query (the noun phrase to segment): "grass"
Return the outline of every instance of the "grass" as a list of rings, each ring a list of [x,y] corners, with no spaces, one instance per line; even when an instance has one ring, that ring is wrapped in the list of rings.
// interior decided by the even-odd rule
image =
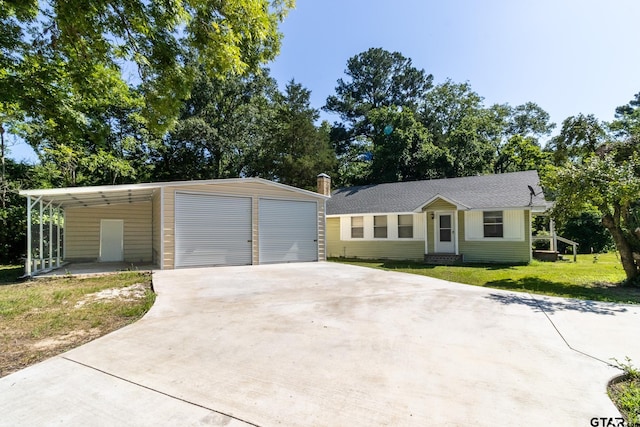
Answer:
[[[0,373],[1,377],[92,340],[134,322],[145,314],[153,304],[155,296],[151,288],[151,277],[149,273],[127,272],[118,274],[83,278],[71,277],[45,278],[16,283],[0,284]],[[14,274],[13,267],[0,267],[0,283],[7,283]]]
[[[355,259],[332,259],[336,261],[356,265],[428,276],[450,281],[485,287],[515,291],[589,300],[625,303],[640,303],[640,288],[619,285],[626,277],[616,253],[595,255],[578,255],[576,264],[571,261],[547,262],[534,261],[528,265],[513,266],[505,265],[477,265],[435,266],[409,261],[378,260],[374,261]]]
[[[627,426],[640,426],[640,371],[632,366],[631,362],[628,358],[625,363],[616,361],[618,365],[624,372],[623,381],[617,382],[609,385],[608,392],[609,396],[616,405],[627,422]]]

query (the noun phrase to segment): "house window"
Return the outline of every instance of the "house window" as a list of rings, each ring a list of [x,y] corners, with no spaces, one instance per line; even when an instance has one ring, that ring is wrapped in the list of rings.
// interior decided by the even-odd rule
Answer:
[[[374,216],[374,238],[387,238],[387,216]]]
[[[351,217],[351,238],[363,238],[364,236],[364,224],[363,217],[361,216],[357,216],[355,217]]]
[[[484,211],[483,214],[484,237],[503,237],[503,211]]]
[[[398,238],[413,238],[413,215],[398,215]]]

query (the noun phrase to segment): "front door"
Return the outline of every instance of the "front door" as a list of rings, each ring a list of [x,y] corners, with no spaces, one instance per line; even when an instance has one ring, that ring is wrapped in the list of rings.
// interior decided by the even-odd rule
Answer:
[[[436,231],[435,235],[436,239],[435,244],[435,253],[455,253],[455,232],[454,213],[450,212],[438,212],[435,216],[435,225]]]

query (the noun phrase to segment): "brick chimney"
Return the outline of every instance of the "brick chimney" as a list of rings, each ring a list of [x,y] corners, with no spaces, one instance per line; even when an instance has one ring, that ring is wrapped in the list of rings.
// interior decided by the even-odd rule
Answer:
[[[331,196],[331,179],[327,174],[323,173],[322,173],[317,176],[317,192],[323,195],[327,196]]]

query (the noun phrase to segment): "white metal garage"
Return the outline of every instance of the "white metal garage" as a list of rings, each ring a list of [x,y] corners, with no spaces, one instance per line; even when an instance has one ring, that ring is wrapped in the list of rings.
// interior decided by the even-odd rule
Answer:
[[[317,205],[316,201],[302,201],[269,199],[261,198],[259,202],[259,259],[261,264],[271,263],[317,261],[318,257]]]
[[[325,260],[325,218],[326,202],[330,197],[330,178],[322,173],[318,178],[318,193],[258,178],[240,178],[47,189],[25,190],[20,192],[27,200],[27,249],[24,274],[31,275],[60,267],[65,262],[88,262],[118,260],[128,263],[152,263],[161,269],[202,266],[239,265],[284,262]]]
[[[181,193],[177,192],[175,202],[175,263],[176,267],[212,266],[221,265],[248,265],[252,264],[251,197],[239,197]]]

